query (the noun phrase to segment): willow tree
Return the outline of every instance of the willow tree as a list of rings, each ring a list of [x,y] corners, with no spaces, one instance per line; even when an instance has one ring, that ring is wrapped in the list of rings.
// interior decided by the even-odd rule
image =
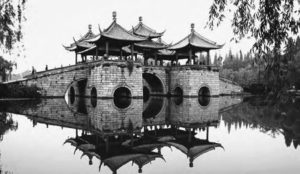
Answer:
[[[17,42],[18,43],[22,38],[22,23],[24,20],[23,13],[25,5],[26,0],[0,0],[0,76],[6,81],[7,73],[11,73],[14,63],[10,61],[6,61],[4,58],[4,54],[10,54],[11,52],[14,48]]]
[[[224,20],[225,16],[231,16],[232,20],[231,19],[232,30],[234,34],[233,40],[238,41],[244,38],[254,38],[255,42],[252,49],[265,63],[265,70],[267,85],[271,87],[273,91],[277,93],[286,90],[289,86],[286,80],[287,71],[288,71],[287,67],[282,60],[281,51],[282,46],[286,43],[289,36],[297,34],[300,26],[300,19],[299,0],[214,0],[210,8],[208,26],[212,29],[220,24]],[[267,56],[271,52],[273,56]]]

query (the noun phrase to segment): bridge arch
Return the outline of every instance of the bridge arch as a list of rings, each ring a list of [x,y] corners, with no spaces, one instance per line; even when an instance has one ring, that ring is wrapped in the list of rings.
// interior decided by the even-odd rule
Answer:
[[[113,101],[115,108],[120,109],[125,109],[129,108],[132,103],[132,93],[130,87],[126,85],[119,85],[115,87],[112,94],[113,98]]]
[[[166,89],[164,84],[160,77],[155,74],[149,73],[143,73],[143,79],[146,80],[142,82],[146,83],[145,82],[147,83],[147,85],[143,84],[143,86],[145,86],[149,88],[150,95],[162,95],[166,93]]]
[[[86,95],[87,79],[85,78],[81,79],[78,79],[74,80],[68,85],[66,89],[65,94],[70,94],[71,92],[72,87],[74,90],[74,96],[81,96],[81,97]]]
[[[207,97],[211,96],[211,91],[210,87],[206,84],[202,84],[199,89],[198,94],[198,96],[203,96]]]

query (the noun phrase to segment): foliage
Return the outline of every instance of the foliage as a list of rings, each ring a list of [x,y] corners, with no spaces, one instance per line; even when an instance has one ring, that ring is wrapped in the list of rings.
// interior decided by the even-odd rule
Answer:
[[[3,112],[1,112],[0,115],[0,141],[4,140],[3,139],[3,135],[9,130],[15,130],[13,131],[17,130],[18,126],[18,124],[14,121],[13,120],[10,114]]]
[[[300,17],[299,19],[300,10],[295,10],[294,8],[299,5],[299,1],[291,0],[229,0],[214,0],[214,1],[210,9],[208,26],[212,28],[216,25],[218,25],[224,20],[229,8],[234,10],[228,12],[233,14],[232,21],[232,28],[235,35],[233,39],[237,41],[245,37],[254,38],[255,42],[252,50],[256,53],[258,57],[266,63],[265,72],[266,70],[267,79],[272,79],[268,82],[271,87],[272,85],[272,90],[277,93],[286,88],[284,81],[286,78],[286,74],[282,73],[286,67],[280,54],[281,48],[288,38],[290,34],[297,34],[300,26]],[[273,56],[268,56],[271,51]]]
[[[0,78],[3,78],[1,79],[0,80],[1,83],[1,80],[4,81],[8,80],[7,79],[8,74],[12,74],[11,73],[13,69],[13,66],[16,65],[14,62],[9,61],[5,60],[1,55],[0,58]]]
[[[223,64],[220,71],[220,76],[231,80],[236,82],[242,86],[242,87],[247,88],[253,84],[256,84],[261,83],[259,78],[262,74],[261,75],[259,71],[261,68],[257,62],[256,62],[254,57],[249,53],[245,55],[243,55],[241,51],[237,55],[233,55],[231,50],[225,57]]]
[[[24,86],[16,84],[11,84],[7,85],[3,84],[0,84],[0,98],[36,98],[40,97],[39,88],[38,88],[35,86]]]
[[[26,0],[19,0],[17,3],[16,0],[0,0],[0,46],[1,52],[8,52],[13,49],[14,44],[22,39],[22,23],[25,18],[23,17],[23,13],[25,6],[25,4]]]

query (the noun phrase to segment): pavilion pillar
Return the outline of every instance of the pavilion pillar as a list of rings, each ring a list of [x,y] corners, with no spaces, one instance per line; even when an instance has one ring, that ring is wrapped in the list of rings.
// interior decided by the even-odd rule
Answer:
[[[207,126],[206,131],[207,129],[206,134],[206,139],[208,142],[209,138],[209,126]]]
[[[134,44],[132,42],[131,47],[131,58],[133,61],[134,55]]]
[[[156,53],[154,54],[155,60],[155,66],[157,66],[157,54]]]
[[[97,44],[96,49],[96,58],[98,61],[99,52],[99,48]]]
[[[190,47],[189,52],[189,56],[188,60],[189,64],[191,64],[192,54],[192,49]]]
[[[77,61],[78,57],[78,55],[79,54],[75,53],[75,64],[77,64],[77,63],[78,59]]]
[[[121,47],[120,52],[120,60],[124,59],[123,58],[123,52]]]
[[[110,42],[106,41],[106,55],[105,59],[108,59],[109,55],[109,43]]]
[[[207,54],[207,65],[210,65],[210,54],[208,49]]]
[[[176,53],[176,65],[178,65],[178,53]]]

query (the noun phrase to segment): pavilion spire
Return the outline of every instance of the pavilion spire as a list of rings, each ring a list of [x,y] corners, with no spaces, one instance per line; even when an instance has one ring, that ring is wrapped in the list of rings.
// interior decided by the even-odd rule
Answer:
[[[113,21],[116,22],[117,20],[117,15],[116,11],[113,11],[112,13]]]

